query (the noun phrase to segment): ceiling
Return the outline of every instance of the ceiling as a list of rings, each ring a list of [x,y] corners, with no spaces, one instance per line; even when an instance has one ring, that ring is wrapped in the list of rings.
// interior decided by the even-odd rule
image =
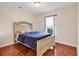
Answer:
[[[67,6],[76,4],[76,2],[40,2],[44,5],[43,6],[38,8],[33,6],[32,4],[34,3],[30,2],[0,2],[0,5],[3,5],[8,7],[15,8],[23,9],[27,11],[29,11],[35,14],[46,12],[59,8]],[[22,8],[19,8],[20,5]]]

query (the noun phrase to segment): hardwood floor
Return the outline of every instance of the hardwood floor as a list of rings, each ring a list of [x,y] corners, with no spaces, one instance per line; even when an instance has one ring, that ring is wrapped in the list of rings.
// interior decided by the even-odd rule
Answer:
[[[0,56],[36,56],[36,51],[33,50],[19,43],[11,45],[1,48],[0,49]],[[55,45],[54,49],[49,49],[42,55],[45,56],[77,56],[77,52],[75,47],[70,46],[62,44],[56,43],[56,47]]]
[[[77,48],[75,47],[70,46],[58,43],[56,43],[55,51],[55,55],[58,56],[77,56]]]

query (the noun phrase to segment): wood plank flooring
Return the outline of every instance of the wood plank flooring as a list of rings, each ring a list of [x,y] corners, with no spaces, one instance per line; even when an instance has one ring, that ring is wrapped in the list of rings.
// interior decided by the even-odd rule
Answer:
[[[1,48],[0,49],[0,56],[36,56],[36,51],[33,50],[19,43],[11,45]],[[55,45],[54,49],[49,49],[42,55],[45,56],[77,56],[77,51],[75,47],[70,46],[58,43],[56,43],[56,47]]]

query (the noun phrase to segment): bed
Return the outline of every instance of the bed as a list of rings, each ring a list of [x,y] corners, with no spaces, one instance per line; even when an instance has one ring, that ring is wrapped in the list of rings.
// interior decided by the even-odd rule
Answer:
[[[22,22],[14,22],[13,25],[14,41],[15,43],[19,43],[18,42],[28,47],[37,51],[37,56],[41,56],[46,50],[50,48],[50,47],[55,45],[55,37],[51,35],[53,34],[43,32],[33,31],[32,28],[32,24],[30,23],[25,22],[21,21]]]

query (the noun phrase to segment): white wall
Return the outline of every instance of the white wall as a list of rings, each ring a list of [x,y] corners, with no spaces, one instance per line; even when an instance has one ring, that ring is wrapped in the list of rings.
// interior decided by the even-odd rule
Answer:
[[[34,15],[32,13],[24,11],[24,10],[17,8],[18,9],[11,8],[4,6],[0,6],[0,47],[1,47],[5,46],[9,44],[13,44],[13,41],[14,43],[12,36],[13,38],[12,33],[13,29],[12,31],[13,28],[12,27],[12,22],[21,21],[26,21],[32,23],[33,23],[34,17]]]
[[[62,8],[57,9],[46,13],[41,13],[43,14],[36,15],[36,21],[34,27],[35,25],[35,31],[44,31],[44,22],[45,16],[49,16],[54,14],[58,14],[57,15],[55,18],[55,22],[56,34],[56,41],[62,43],[73,46],[76,46],[77,48],[77,5],[72,5],[74,6],[70,6]]]

